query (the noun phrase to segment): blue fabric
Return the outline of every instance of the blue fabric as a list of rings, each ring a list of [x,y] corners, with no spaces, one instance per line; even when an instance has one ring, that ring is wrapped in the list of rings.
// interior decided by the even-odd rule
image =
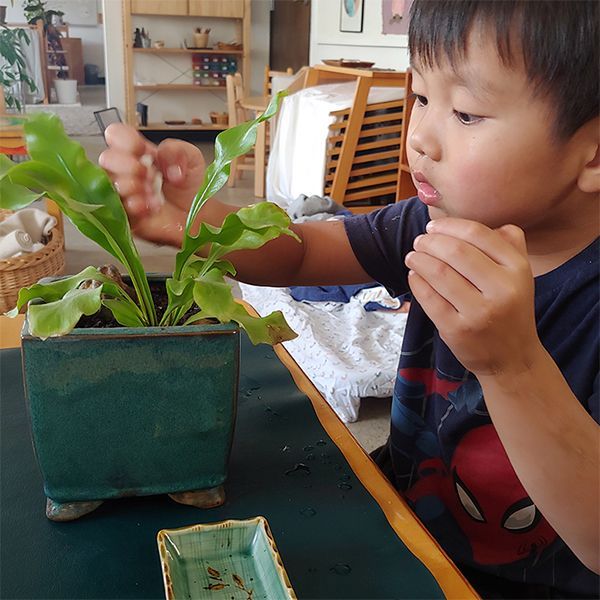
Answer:
[[[373,282],[368,284],[349,285],[341,286],[294,286],[290,287],[290,294],[294,300],[299,301],[320,302],[333,302],[346,303],[350,301],[350,298],[363,289],[374,287],[379,284]]]
[[[434,325],[417,302],[413,300],[408,316],[393,397],[389,446],[395,481],[421,519],[455,562],[511,581],[547,586],[557,593],[578,597],[599,597],[600,579],[580,562],[538,511],[517,478],[494,429],[477,379],[463,367],[441,339]],[[598,380],[600,335],[599,300],[600,279],[599,274],[600,243],[598,239],[579,254],[553,271],[535,279],[535,315],[540,339],[561,370],[572,391],[592,418],[599,420]],[[429,219],[427,209],[416,197],[378,211],[345,219],[346,230],[352,247],[364,270],[395,297],[408,291],[407,270],[403,260],[417,235],[422,234]]]

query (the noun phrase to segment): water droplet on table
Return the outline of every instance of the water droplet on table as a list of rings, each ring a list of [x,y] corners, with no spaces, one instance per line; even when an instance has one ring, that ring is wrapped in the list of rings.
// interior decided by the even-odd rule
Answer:
[[[293,468],[285,472],[285,476],[306,476],[310,475],[311,471],[309,467],[303,463],[296,463]]]
[[[316,515],[316,510],[311,507],[307,507],[300,510],[300,514],[304,516],[305,517],[312,517]]]
[[[328,570],[332,573],[339,575],[348,575],[351,573],[352,569],[349,564],[341,563],[336,563]]]
[[[352,485],[348,483],[342,482],[340,484],[339,482],[337,488],[344,490],[348,490],[352,489]]]

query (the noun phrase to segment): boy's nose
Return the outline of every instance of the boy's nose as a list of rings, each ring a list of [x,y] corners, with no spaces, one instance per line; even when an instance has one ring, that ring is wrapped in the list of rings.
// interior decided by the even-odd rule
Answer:
[[[424,155],[432,160],[437,161],[441,159],[441,145],[439,139],[439,122],[436,126],[435,119],[427,115],[425,111],[421,114],[413,110],[409,126],[409,132],[408,143],[412,149],[420,155]]]

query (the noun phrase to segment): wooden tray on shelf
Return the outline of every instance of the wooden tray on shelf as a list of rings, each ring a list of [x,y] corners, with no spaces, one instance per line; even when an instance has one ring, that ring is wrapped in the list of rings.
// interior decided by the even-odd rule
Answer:
[[[373,66],[375,62],[356,60],[348,59],[323,59],[322,62],[328,66],[332,66],[350,68],[369,68]]]

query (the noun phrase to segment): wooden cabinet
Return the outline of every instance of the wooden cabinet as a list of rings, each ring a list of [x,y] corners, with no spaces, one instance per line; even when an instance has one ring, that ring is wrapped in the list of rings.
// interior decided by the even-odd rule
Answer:
[[[183,15],[209,17],[236,18],[244,18],[244,0],[131,0],[131,13],[136,14],[161,15]]]
[[[244,18],[244,0],[189,0],[189,14],[196,16],[205,16],[231,18]]]
[[[223,76],[236,70],[242,73],[244,81],[249,81],[250,69],[251,0],[125,0],[124,22],[126,112],[126,121],[141,130],[189,131],[194,130],[219,131],[227,125],[212,122],[211,113],[227,112],[226,89]],[[133,33],[136,28],[145,28],[153,41],[150,48],[133,48]],[[209,48],[196,48],[193,36],[195,29],[210,29]],[[221,49],[216,43],[240,42],[242,48]],[[137,113],[147,114],[147,124],[142,126]]]
[[[188,0],[132,0],[131,7],[131,13],[136,14],[161,15],[188,15]]]

